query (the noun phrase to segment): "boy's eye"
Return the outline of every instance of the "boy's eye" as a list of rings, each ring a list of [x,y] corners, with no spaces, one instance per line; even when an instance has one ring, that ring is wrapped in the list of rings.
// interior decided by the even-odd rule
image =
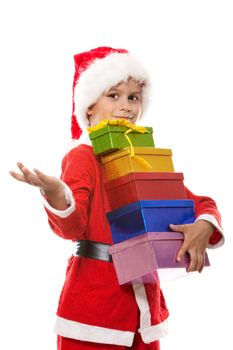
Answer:
[[[111,93],[107,96],[114,99],[116,99],[120,96],[116,93]]]
[[[138,96],[134,95],[130,95],[129,97],[129,101],[130,100],[136,101],[139,100]]]

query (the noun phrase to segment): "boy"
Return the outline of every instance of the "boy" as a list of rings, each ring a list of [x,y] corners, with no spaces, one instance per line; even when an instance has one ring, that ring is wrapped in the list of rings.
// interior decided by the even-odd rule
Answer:
[[[62,290],[57,311],[56,332],[58,336],[58,350],[103,349],[124,349],[128,348],[140,350],[149,349],[159,349],[159,339],[165,335],[168,312],[163,295],[158,284],[125,285],[119,286],[113,265],[107,251],[112,242],[110,228],[105,215],[109,210],[108,201],[104,188],[105,176],[103,166],[94,156],[85,129],[89,126],[93,126],[103,119],[116,119],[123,118],[135,123],[145,111],[148,100],[150,86],[149,77],[141,64],[126,50],[100,47],[75,56],[75,71],[73,93],[72,138],[77,141],[80,137],[79,145],[71,150],[63,159],[61,180],[44,174],[35,168],[33,173],[21,163],[17,163],[21,173],[10,172],[15,179],[40,187],[45,197],[44,203],[52,230],[62,238],[78,241],[77,253],[70,258],[67,268],[65,284]],[[204,254],[206,247],[217,247],[223,243],[223,234],[220,224],[220,217],[214,201],[210,198],[195,196],[186,188],[187,197],[194,200],[196,219],[195,224],[171,226],[171,228],[184,233],[184,242],[176,259],[181,259],[185,252],[189,252],[191,260],[188,271],[202,271],[204,264]],[[83,133],[80,139],[81,129]]]

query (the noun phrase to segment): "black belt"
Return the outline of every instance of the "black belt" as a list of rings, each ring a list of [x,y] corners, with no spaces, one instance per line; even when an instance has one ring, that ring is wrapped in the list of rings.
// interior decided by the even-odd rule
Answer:
[[[108,261],[108,262],[112,262],[112,258],[108,251],[111,245],[109,244],[86,240],[80,240],[76,242],[77,244],[77,248],[76,255],[81,257],[85,257],[94,259]]]

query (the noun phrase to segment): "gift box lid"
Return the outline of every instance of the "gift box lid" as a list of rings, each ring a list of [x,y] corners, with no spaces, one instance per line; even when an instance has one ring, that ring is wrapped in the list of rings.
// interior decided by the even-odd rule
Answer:
[[[172,156],[172,152],[171,149],[166,149],[150,147],[134,147],[135,154],[138,155],[149,155],[168,156]],[[130,147],[126,147],[126,148],[121,149],[112,153],[106,155],[100,158],[103,164],[111,161],[118,158],[131,154],[131,149]]]
[[[109,253],[112,254],[116,253],[123,250],[134,247],[139,244],[140,244],[151,241],[156,241],[163,240],[161,241],[169,240],[167,241],[177,240],[181,240],[185,239],[183,233],[177,232],[148,232],[141,235],[129,239],[113,245],[109,248]]]
[[[194,206],[194,200],[190,200],[186,199],[188,200],[143,200],[131,203],[118,209],[112,211],[107,213],[107,218],[110,220],[116,219],[116,218],[126,214],[137,210],[141,210],[145,208],[193,208]]]
[[[183,181],[184,179],[183,173],[178,173],[170,172],[172,173],[164,172],[132,172],[130,173],[113,180],[106,183],[105,184],[105,188],[108,190],[128,183],[133,181],[140,180],[144,180],[148,181],[153,180],[178,180]]]
[[[125,133],[125,132],[130,129],[126,126],[110,125],[108,125],[98,130],[94,131],[89,134],[90,139],[92,140],[100,136],[110,132],[121,133]],[[144,133],[140,133],[139,131],[133,130],[129,133],[146,134],[153,134],[153,128],[151,127],[144,127],[146,128],[148,132]]]

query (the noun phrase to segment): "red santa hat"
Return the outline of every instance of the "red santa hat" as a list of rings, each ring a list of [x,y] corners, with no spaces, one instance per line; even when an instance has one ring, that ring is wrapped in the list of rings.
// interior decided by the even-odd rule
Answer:
[[[72,139],[79,139],[82,131],[88,127],[87,109],[98,100],[101,94],[122,81],[126,81],[130,77],[144,84],[143,86],[142,107],[144,113],[148,100],[148,95],[149,79],[148,74],[142,65],[134,56],[124,49],[116,49],[109,47],[99,47],[89,51],[78,54],[74,56],[75,66],[75,72],[73,86],[73,107],[71,132],[72,134]]]

